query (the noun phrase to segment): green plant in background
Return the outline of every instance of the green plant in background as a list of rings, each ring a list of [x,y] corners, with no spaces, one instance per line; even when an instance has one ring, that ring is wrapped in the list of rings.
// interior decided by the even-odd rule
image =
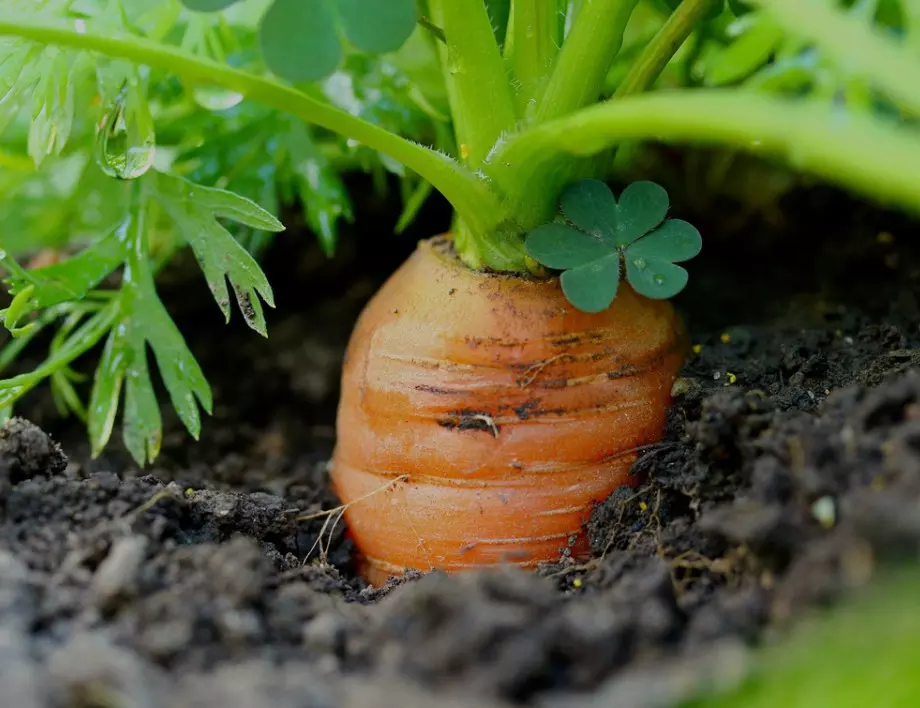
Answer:
[[[173,405],[193,436],[200,432],[200,409],[210,410],[211,394],[203,375],[157,295],[154,279],[181,248],[193,252],[225,318],[233,298],[249,326],[264,335],[263,303],[274,304],[257,259],[281,227],[274,214],[296,202],[327,254],[334,254],[339,224],[354,218],[342,173],[368,171],[380,190],[396,179],[404,210],[397,229],[406,228],[432,190],[440,191],[455,208],[456,249],[470,268],[540,274],[545,266],[560,270],[569,298],[583,310],[601,309],[615,297],[622,267],[631,286],[652,297],[671,297],[687,282],[681,263],[699,251],[699,234],[683,222],[665,219],[668,199],[644,180],[616,200],[593,182],[649,163],[644,146],[659,141],[721,147],[721,159],[745,152],[914,212],[920,210],[920,140],[911,122],[920,109],[920,8],[907,0],[425,0],[5,0],[0,22],[0,259],[13,300],[2,316],[12,336],[0,353],[0,368],[8,368],[43,330],[54,330],[47,359],[35,370],[0,381],[0,404],[7,412],[21,397],[47,379],[60,409],[85,417],[95,453],[106,447],[121,405],[125,443],[140,464],[156,457],[162,428],[147,353],[151,349]],[[104,347],[85,403],[75,363],[98,344]],[[573,227],[556,222],[559,197],[570,186],[562,205]],[[50,254],[55,263],[34,267],[33,257]]]
[[[181,247],[191,248],[225,318],[230,318],[230,292],[250,327],[265,335],[262,302],[274,306],[270,285],[255,260],[282,226],[273,215],[286,203],[298,202],[327,255],[335,252],[339,221],[352,219],[352,206],[340,175],[347,170],[369,171],[383,189],[385,172],[398,175],[406,208],[402,221],[408,225],[431,186],[383,155],[325,132],[318,132],[287,114],[243,99],[242,94],[205,82],[181,82],[132,63],[3,39],[0,66],[0,217],[4,225],[0,259],[12,301],[1,317],[14,338],[0,351],[0,369],[8,367],[41,332],[55,327],[48,358],[33,371],[6,379],[0,386],[0,404],[9,412],[14,402],[47,379],[60,412],[73,413],[86,420],[94,453],[99,454],[110,439],[120,405],[123,411],[123,438],[140,465],[157,457],[163,427],[148,356],[149,348],[178,415],[195,438],[200,433],[200,409],[211,412],[211,393],[207,381],[157,295],[153,279]],[[78,26],[172,40],[190,55],[251,67],[260,65],[258,3],[249,3],[236,15],[200,14],[184,10],[179,2],[14,2],[14,6],[36,22],[70,17]],[[378,61],[353,53],[317,93],[363,119],[424,141],[449,146],[446,120],[435,89],[423,96],[406,75],[430,49],[417,40],[395,57]],[[86,401],[77,389],[88,379],[71,368],[75,360],[100,343],[104,345]],[[44,249],[65,252],[66,260],[41,267],[25,268],[15,256],[32,257]],[[425,84],[423,63],[417,82]]]
[[[802,622],[794,631],[765,648],[740,684],[715,690],[703,689],[703,695],[681,703],[682,708],[772,708],[779,705],[794,708],[861,708],[866,705],[881,708],[912,708],[920,703],[920,614],[916,600],[920,587],[920,573],[909,565],[893,571],[838,607]]]

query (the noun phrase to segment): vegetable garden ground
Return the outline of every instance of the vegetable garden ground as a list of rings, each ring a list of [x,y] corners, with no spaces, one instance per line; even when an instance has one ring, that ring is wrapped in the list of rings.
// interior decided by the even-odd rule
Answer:
[[[366,204],[332,264],[303,230],[292,227],[278,239],[265,264],[279,303],[266,340],[247,335],[238,319],[225,328],[194,265],[169,271],[162,296],[214,386],[215,417],[206,420],[200,444],[192,442],[168,410],[163,452],[151,469],[140,472],[117,447],[91,462],[82,424],[59,419],[44,389],[19,408],[33,425],[14,421],[0,435],[0,673],[4,705],[20,707],[211,708],[331,706],[497,706],[515,702],[541,706],[672,705],[708,681],[732,681],[750,665],[748,648],[874,578],[884,564],[918,552],[920,524],[920,265],[913,223],[818,188],[787,196],[769,221],[759,216],[743,221],[721,208],[719,224],[691,214],[707,241],[688,288],[676,300],[697,346],[678,383],[666,440],[639,457],[640,485],[617,493],[597,509],[589,529],[596,558],[584,566],[563,562],[544,571],[420,576],[380,589],[366,589],[350,569],[351,549],[340,523],[330,535],[324,517],[298,521],[299,516],[335,507],[324,468],[333,448],[333,423],[342,350],[360,307],[419,239],[446,227],[448,211],[436,201],[402,237],[389,236],[396,215],[381,205]]]

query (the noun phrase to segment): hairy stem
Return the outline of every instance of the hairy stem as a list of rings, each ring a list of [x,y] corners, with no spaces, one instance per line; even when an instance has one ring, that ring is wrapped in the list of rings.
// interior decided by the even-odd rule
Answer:
[[[535,180],[549,180],[546,165],[553,165],[555,155],[582,157],[595,154],[626,140],[658,140],[668,142],[709,143],[779,157],[792,167],[881,202],[895,204],[920,215],[920,137],[915,132],[867,114],[848,113],[821,101],[792,100],[733,90],[717,89],[713,90],[681,90],[637,95],[600,104],[534,128],[508,142],[496,159],[513,165]]]
[[[523,114],[531,102],[539,104],[545,80],[553,68],[562,41],[559,0],[517,0],[513,6],[509,33],[505,46],[505,55],[509,60],[517,82],[516,93],[519,113]]]
[[[638,0],[581,0],[541,99],[530,106],[527,116],[528,125],[536,125],[561,117],[596,101],[601,94],[609,68],[622,46],[624,30]],[[562,184],[584,176],[597,176],[603,158],[596,156],[589,160],[559,159],[541,166],[542,179],[513,168],[492,154],[487,169],[506,196],[510,211],[515,215],[517,227],[525,229],[547,220],[555,212],[557,196]]]
[[[400,162],[432,183],[450,202],[471,228],[488,234],[502,218],[504,211],[499,199],[482,179],[446,156],[396,135],[279,82],[192,55],[169,46],[131,36],[115,36],[75,29],[72,24],[5,13],[0,19],[0,35],[15,36],[43,43],[74,47],[163,69],[187,80],[219,86],[355,140]]]
[[[461,157],[467,165],[477,170],[503,133],[513,129],[516,119],[510,83],[492,28],[485,4],[480,0],[429,0],[429,6],[434,20],[443,28],[446,44],[441,49],[449,91],[451,110],[455,122]]]
[[[844,71],[865,79],[894,102],[914,115],[920,115],[920,62],[908,48],[890,40],[880,30],[867,26],[865,18],[844,13],[825,2],[816,0],[750,0],[756,5],[762,7],[779,26],[789,33],[813,42]]]
[[[651,40],[644,48],[615,92],[616,98],[645,91],[652,85],[695,28],[715,4],[716,0],[683,0]]]

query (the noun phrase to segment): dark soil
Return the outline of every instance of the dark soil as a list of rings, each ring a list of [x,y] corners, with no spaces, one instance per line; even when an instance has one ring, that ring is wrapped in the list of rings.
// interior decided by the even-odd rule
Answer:
[[[730,681],[745,671],[749,648],[809,611],[871,581],[881,567],[920,551],[920,280],[915,225],[820,189],[794,195],[779,206],[787,223],[725,233],[704,221],[706,252],[691,267],[691,285],[679,299],[697,347],[678,384],[666,439],[638,461],[639,487],[619,491],[596,510],[589,529],[594,558],[583,566],[564,562],[536,573],[485,572],[450,578],[436,572],[372,590],[354,576],[344,528],[300,516],[335,507],[324,469],[333,445],[338,370],[345,341],[361,305],[419,238],[447,225],[443,205],[433,203],[416,231],[394,240],[388,233],[392,211],[371,205],[332,262],[325,262],[308,236],[294,228],[278,242],[266,261],[280,302],[266,342],[235,322],[226,328],[200,280],[177,267],[163,294],[214,386],[216,410],[196,445],[170,415],[161,457],[141,472],[117,446],[92,462],[80,422],[58,420],[45,392],[31,397],[0,435],[0,704],[17,708],[213,708],[339,706],[497,706],[515,702],[544,706],[664,706],[712,681]]]

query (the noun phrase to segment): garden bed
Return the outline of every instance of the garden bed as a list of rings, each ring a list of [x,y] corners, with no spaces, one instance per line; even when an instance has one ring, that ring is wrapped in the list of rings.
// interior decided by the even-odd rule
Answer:
[[[435,202],[411,233],[390,237],[390,214],[364,213],[333,263],[327,263],[309,236],[295,228],[280,238],[265,264],[280,306],[269,322],[269,340],[250,335],[238,320],[225,327],[203,283],[176,272],[163,295],[213,385],[216,410],[196,445],[170,416],[161,456],[149,470],[139,471],[117,447],[91,462],[81,423],[59,420],[44,394],[30,397],[19,413],[35,424],[9,423],[0,441],[0,685],[10,706],[157,707],[501,705],[508,701],[549,706],[661,705],[711,680],[730,681],[748,665],[747,647],[873,577],[880,565],[916,551],[920,536],[920,270],[910,222],[846,200],[834,191],[813,190],[794,195],[776,210],[784,221],[770,225],[757,218],[725,233],[695,216],[707,241],[678,300],[696,347],[678,383],[666,440],[640,455],[638,486],[621,490],[597,509],[588,529],[595,555],[589,563],[564,562],[536,573],[510,572],[417,576],[381,589],[369,589],[351,572],[352,549],[341,526],[297,517],[336,507],[325,470],[334,442],[334,415],[342,351],[359,308],[420,238],[446,225],[446,211]]]

